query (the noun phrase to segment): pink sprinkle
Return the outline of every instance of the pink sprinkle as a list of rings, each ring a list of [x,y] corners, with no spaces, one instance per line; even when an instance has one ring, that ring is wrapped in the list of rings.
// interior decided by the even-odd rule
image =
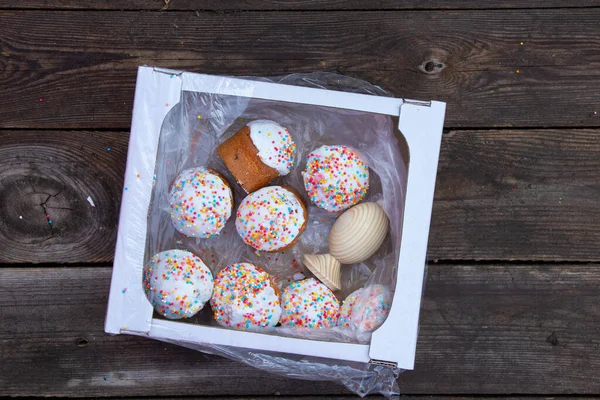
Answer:
[[[39,101],[42,102],[43,102],[43,98],[40,98]]]

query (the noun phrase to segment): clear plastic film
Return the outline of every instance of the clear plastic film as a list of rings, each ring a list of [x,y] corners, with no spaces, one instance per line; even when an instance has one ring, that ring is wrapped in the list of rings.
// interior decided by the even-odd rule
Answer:
[[[357,301],[376,285],[381,285],[391,292],[395,289],[396,266],[399,254],[406,175],[406,166],[401,154],[394,123],[391,116],[336,108],[182,90],[180,103],[173,107],[163,122],[159,140],[151,202],[148,212],[148,224],[144,262],[148,262],[157,253],[173,249],[187,250],[199,256],[215,275],[231,263],[249,262],[262,268],[271,275],[282,291],[289,283],[313,276],[302,264],[302,255],[327,253],[329,229],[340,214],[325,211],[311,204],[304,188],[301,173],[306,165],[306,156],[321,145],[345,145],[358,151],[370,168],[370,187],[365,201],[379,203],[390,220],[390,231],[383,244],[372,257],[361,263],[342,266],[342,288],[335,293],[341,304],[351,294],[358,290]],[[308,220],[305,231],[291,249],[277,253],[260,252],[245,244],[237,234],[235,226],[235,210],[247,193],[237,183],[215,151],[217,146],[249,122],[258,119],[274,120],[288,129],[297,145],[296,164],[289,175],[280,177],[271,184],[290,186],[302,196],[307,206]],[[209,344],[199,345],[191,341],[175,343],[204,352],[221,355],[278,374],[301,379],[337,381],[361,396],[376,392],[389,396],[399,393],[396,381],[399,370],[391,367],[295,355],[264,352]],[[169,189],[178,174],[187,169],[200,166],[207,167],[222,174],[231,183],[234,199],[232,216],[219,235],[206,239],[187,237],[174,229],[170,216]],[[391,96],[380,88],[356,79],[327,73],[292,74],[275,79],[253,78],[248,79],[382,96]],[[259,331],[263,333],[332,342],[369,343],[371,332],[355,324],[319,329],[275,327]],[[180,320],[187,323],[217,326],[208,303],[206,307],[192,318]]]

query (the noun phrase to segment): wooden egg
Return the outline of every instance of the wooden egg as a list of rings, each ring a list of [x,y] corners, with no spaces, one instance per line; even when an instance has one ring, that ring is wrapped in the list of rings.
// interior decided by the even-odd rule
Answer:
[[[336,220],[331,229],[329,237],[329,253],[343,264],[355,264],[366,260],[374,254],[382,244],[389,228],[389,220],[383,209],[377,203],[371,202],[366,202],[355,206],[346,211]]]
[[[324,284],[333,291],[341,290],[341,278],[340,262],[334,258],[329,254],[323,254],[319,255],[303,255],[303,264]]]

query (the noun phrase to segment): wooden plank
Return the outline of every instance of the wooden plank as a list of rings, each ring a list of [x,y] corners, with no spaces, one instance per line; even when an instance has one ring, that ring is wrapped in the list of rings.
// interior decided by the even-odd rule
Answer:
[[[505,8],[518,9],[549,8],[579,8],[600,6],[600,1],[594,0],[579,0],[566,2],[562,0],[531,0],[526,2],[518,1],[474,0],[408,0],[404,1],[386,0],[331,0],[327,1],[311,0],[297,0],[293,1],[279,0],[246,0],[231,2],[226,2],[215,0],[170,0],[167,9],[171,11],[217,10],[229,11],[248,10],[379,10],[383,9],[392,10],[437,9],[501,9]],[[0,9],[56,9],[117,10],[146,10],[157,11],[165,9],[165,0],[122,0],[117,2],[109,0],[22,0],[17,3],[10,0],[0,0]]]
[[[600,191],[599,130],[501,130],[497,131],[453,131],[444,137],[442,144],[428,255],[432,258],[449,259],[526,260],[600,260],[600,251],[595,243],[600,243],[600,206],[597,201]]]
[[[0,254],[0,262],[32,262],[41,263],[86,261],[90,262],[107,261],[112,258],[115,242],[127,147],[128,134],[115,132],[1,131],[0,136]]]
[[[129,128],[137,65],[147,64],[215,74],[272,76],[294,72],[337,71],[361,78],[382,86],[398,96],[421,99],[437,99],[449,102],[446,127],[600,127],[600,70],[600,8],[567,10],[417,11],[387,12],[239,12],[235,13],[193,12],[155,13],[144,12],[36,11],[0,11],[0,65],[4,66],[0,86],[0,128]]]
[[[600,261],[600,211],[598,177],[600,173],[598,130],[581,129],[577,130],[521,130],[453,131],[443,137],[428,254],[431,259],[454,260],[545,260]],[[123,181],[128,135],[123,132],[54,131],[2,131],[0,135],[0,216],[0,263],[21,263],[108,262],[112,261]],[[94,201],[95,208],[87,202],[88,195]],[[45,215],[49,215],[53,223],[51,228]]]
[[[399,384],[403,394],[533,394],[556,395],[563,394],[596,395],[600,393],[600,342],[597,336],[600,325],[600,265],[536,265],[450,265],[430,264],[422,311],[416,371],[402,373]],[[36,395],[77,397],[90,396],[162,396],[193,395],[197,396],[332,395],[348,393],[340,386],[326,382],[300,381],[275,376],[232,361],[143,338],[104,335],[103,326],[111,268],[83,268],[6,268],[0,269],[0,348],[0,395]]]

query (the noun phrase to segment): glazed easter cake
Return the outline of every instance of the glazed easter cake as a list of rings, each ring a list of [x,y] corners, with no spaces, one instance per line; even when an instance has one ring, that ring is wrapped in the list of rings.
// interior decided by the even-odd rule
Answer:
[[[233,200],[231,188],[227,180],[220,174],[213,170],[203,167],[185,169],[175,179],[170,190],[170,206],[172,223],[176,230],[187,236],[206,238],[219,234],[232,214]]]
[[[246,192],[251,193],[265,186],[278,177],[288,175],[296,163],[296,145],[288,129],[273,121],[267,120],[256,120],[250,122],[231,137],[217,147],[217,152],[227,168]]]

